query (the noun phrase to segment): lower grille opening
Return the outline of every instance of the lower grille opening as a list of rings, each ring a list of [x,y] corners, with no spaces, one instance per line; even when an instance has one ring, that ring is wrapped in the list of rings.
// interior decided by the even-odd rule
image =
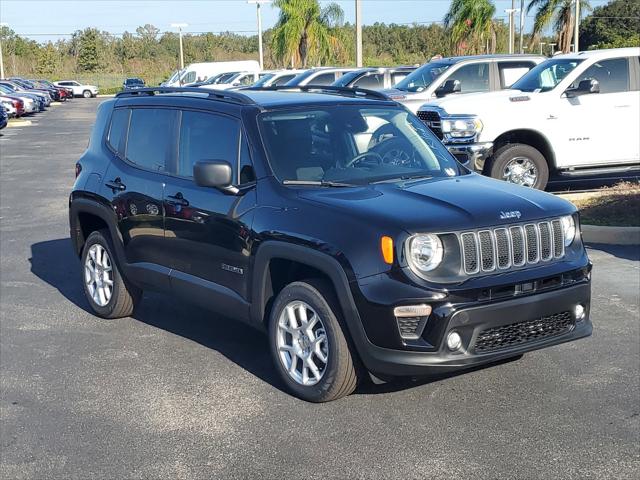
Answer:
[[[520,345],[539,340],[563,334],[572,330],[575,324],[573,316],[570,311],[566,311],[534,320],[515,323],[498,327],[491,328],[481,331],[476,340],[474,348],[476,353],[485,353]]]
[[[427,321],[428,317],[398,317],[396,318],[401,337],[406,340],[413,340],[418,339],[422,335],[425,325]]]

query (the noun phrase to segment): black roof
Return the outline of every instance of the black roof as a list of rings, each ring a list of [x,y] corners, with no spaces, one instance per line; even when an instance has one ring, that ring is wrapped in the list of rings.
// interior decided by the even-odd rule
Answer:
[[[382,93],[364,89],[327,86],[316,86],[290,87],[286,86],[270,87],[262,89],[256,89],[248,88],[237,91],[205,89],[194,87],[153,87],[121,92],[115,96],[119,98],[152,97],[160,93],[163,97],[174,95],[193,97],[242,105],[251,105],[264,109],[332,103],[338,102],[342,104],[358,104],[384,101],[390,104],[396,104]]]

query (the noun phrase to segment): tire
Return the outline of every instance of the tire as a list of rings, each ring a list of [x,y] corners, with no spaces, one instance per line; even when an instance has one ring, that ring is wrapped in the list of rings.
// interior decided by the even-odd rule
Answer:
[[[141,290],[129,284],[122,275],[115,259],[114,250],[108,230],[93,231],[86,240],[81,257],[82,263],[82,282],[86,298],[94,312],[100,317],[111,319],[130,316],[139,302],[141,295]],[[98,291],[98,285],[94,277],[91,283],[92,274],[91,263],[95,269],[100,268],[102,279],[111,280],[110,296],[108,293],[109,289],[105,288],[101,297]],[[105,252],[107,256],[107,261],[100,255],[101,261],[96,262],[96,252]]]
[[[82,94],[83,97],[89,99],[87,98],[92,98],[92,94],[91,91],[87,90],[84,90]]]
[[[340,309],[331,288],[323,281],[314,279],[290,283],[280,293],[274,302],[269,321],[269,342],[273,360],[277,371],[290,392],[301,399],[311,402],[328,402],[348,395],[354,391],[358,383],[359,376],[356,367],[357,360],[350,347],[340,320]],[[292,332],[282,328],[280,324],[291,327],[287,307],[293,307],[298,325],[302,325],[300,313],[301,307],[306,310],[307,319],[311,321],[314,313],[319,320],[312,328],[312,334],[306,336],[306,341],[299,336],[302,330],[298,330],[298,345],[317,345],[313,340],[320,340],[324,336],[325,340],[319,343],[326,362],[317,354],[308,354],[310,358],[320,374],[319,380],[310,370],[308,376],[310,384],[302,384],[300,378],[295,379],[293,375],[302,376],[307,361],[296,356],[295,373],[290,373],[286,363],[288,359],[290,368],[294,354],[291,350],[284,349],[283,342],[294,344],[296,338]],[[304,354],[304,350],[299,347],[298,352]],[[317,350],[314,346],[308,350]]]
[[[489,165],[488,173],[493,178],[507,181],[509,182],[542,190],[546,187],[549,176],[549,167],[547,161],[540,151],[530,145],[516,143],[503,146],[496,151]]]

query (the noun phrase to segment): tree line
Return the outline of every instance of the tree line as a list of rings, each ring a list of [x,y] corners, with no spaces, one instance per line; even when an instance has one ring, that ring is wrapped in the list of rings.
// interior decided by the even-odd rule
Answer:
[[[74,32],[69,38],[43,44],[20,36],[5,26],[0,29],[7,75],[44,76],[54,79],[81,74],[101,74],[115,78],[131,75],[141,76],[150,83],[159,81],[177,68],[179,52],[178,34],[171,32],[162,32],[155,26],[148,24],[118,36],[92,27]],[[443,56],[503,52],[508,50],[508,27],[502,19],[496,19],[495,5],[489,0],[452,0],[449,11],[441,23],[404,25],[379,23],[363,27],[363,55],[366,66],[379,66],[424,63],[437,54]],[[263,33],[265,49],[265,68],[293,67],[324,65],[352,65],[355,57],[355,26],[343,22],[344,14],[338,4],[330,4],[322,8],[317,0],[275,0],[274,5],[281,10],[277,24]],[[608,4],[591,11],[581,23],[581,49],[639,45],[640,2],[636,0],[614,0]],[[222,33],[185,34],[183,38],[185,62],[257,59],[258,43],[257,35],[244,35],[228,32]],[[572,0],[530,0],[527,11],[535,12],[533,32],[525,36],[525,44],[530,52],[538,52],[539,42],[551,43],[555,40],[561,50],[569,51],[573,26]],[[550,28],[554,31],[550,38],[542,34]],[[582,0],[582,4],[589,8],[587,0]]]

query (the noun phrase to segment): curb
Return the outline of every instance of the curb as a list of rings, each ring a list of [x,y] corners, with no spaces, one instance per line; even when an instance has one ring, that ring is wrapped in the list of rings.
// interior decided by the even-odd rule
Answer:
[[[106,98],[115,97],[115,94],[100,94],[96,95],[96,98]]]
[[[62,102],[56,101],[50,103],[50,106],[57,106],[62,105]]]
[[[12,120],[14,121],[10,121],[7,125],[7,128],[17,127],[28,126],[32,125],[32,122],[29,120]]]
[[[640,245],[640,227],[622,227],[608,226],[586,225],[581,225],[583,241],[586,243],[594,243],[616,245]]]

